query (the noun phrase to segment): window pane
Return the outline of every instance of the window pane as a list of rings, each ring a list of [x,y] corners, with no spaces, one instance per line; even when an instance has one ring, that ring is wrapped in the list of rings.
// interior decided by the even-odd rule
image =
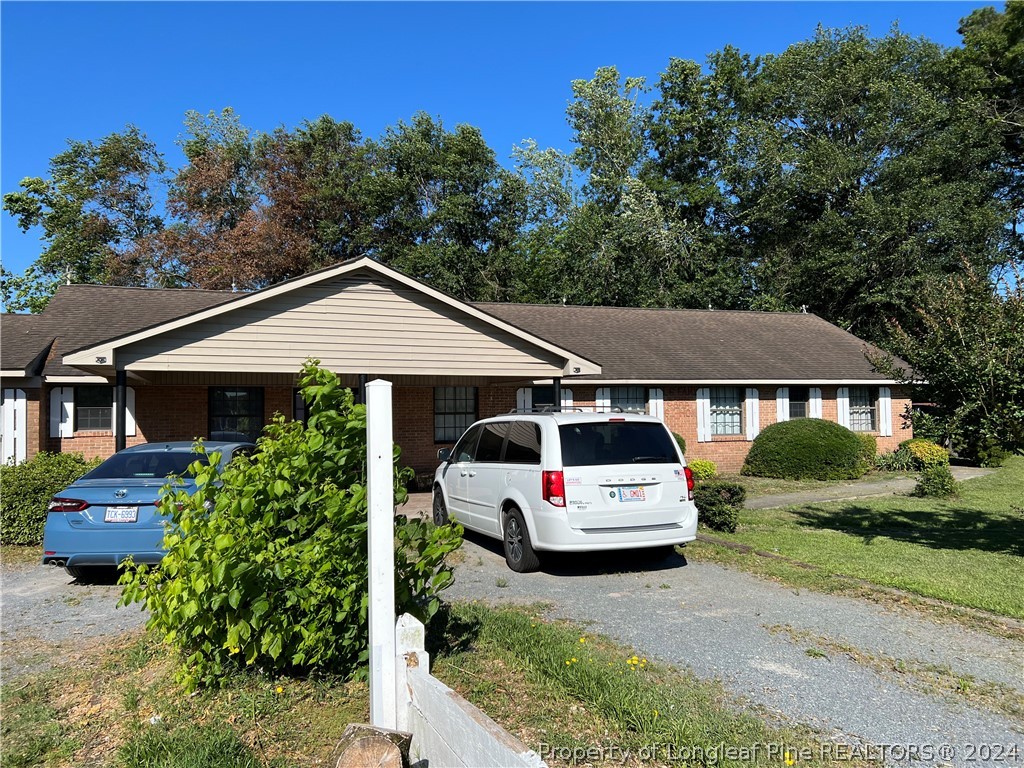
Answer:
[[[711,387],[710,392],[710,403],[711,427],[712,435],[738,435],[742,433],[741,413],[742,400],[739,387]]]
[[[644,387],[633,387],[619,386],[610,388],[610,404],[613,409],[618,408],[624,411],[627,410],[646,411],[647,402],[646,397],[646,391]]]
[[[94,386],[78,386],[74,388],[74,430],[89,430],[108,431],[113,429],[113,387],[101,385]]]
[[[532,389],[532,407],[538,409],[546,407],[550,407],[555,405],[554,396],[554,386],[534,386]]]
[[[263,389],[259,387],[211,387],[209,391],[209,436],[210,440],[247,441],[255,441],[259,436],[264,425],[263,414]]]
[[[475,461],[480,462],[499,462],[501,458],[501,453],[507,429],[507,423],[494,423],[483,425],[479,442],[477,448]]]
[[[434,442],[454,442],[468,426],[477,420],[476,405],[476,387],[434,387]]]
[[[541,459],[541,435],[539,425],[531,422],[513,422],[510,428],[504,461],[514,463],[539,464]]]
[[[466,432],[458,441],[453,451],[452,455],[455,461],[472,461],[474,457],[476,445],[480,432],[480,427],[476,427],[471,430]]]
[[[849,387],[849,396],[850,429],[854,431],[868,432],[876,430],[876,403],[877,389],[868,387]]]

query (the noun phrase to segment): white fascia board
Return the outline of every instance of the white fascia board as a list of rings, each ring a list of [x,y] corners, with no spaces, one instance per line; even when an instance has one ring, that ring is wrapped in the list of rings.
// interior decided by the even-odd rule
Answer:
[[[95,375],[67,376],[54,376],[46,375],[43,380],[48,384],[110,384],[109,378],[103,376]]]
[[[30,377],[29,371],[24,369],[5,369],[0,371],[0,377],[5,378],[26,378]]]
[[[184,317],[130,335],[112,342],[108,341],[96,346],[82,349],[64,356],[63,364],[73,366],[111,365],[116,349],[222,314],[246,307],[307,286],[333,279],[361,269],[367,269],[420,292],[460,311],[567,360],[564,372],[568,375],[600,374],[601,366],[529,333],[383,265],[366,256],[354,261],[294,279]],[[97,360],[105,357],[104,364]]]

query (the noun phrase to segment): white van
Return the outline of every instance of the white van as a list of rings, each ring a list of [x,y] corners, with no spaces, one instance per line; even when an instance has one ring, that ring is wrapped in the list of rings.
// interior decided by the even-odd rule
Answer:
[[[662,422],[645,414],[552,412],[548,413],[515,413],[478,421],[465,432],[452,450],[441,449],[433,486],[433,520],[438,525],[446,524],[451,516],[468,529],[503,540],[506,560],[511,570],[523,572],[537,569],[539,551],[588,551],[642,548],[666,548],[696,539],[697,510],[693,502],[694,479],[672,435]]]

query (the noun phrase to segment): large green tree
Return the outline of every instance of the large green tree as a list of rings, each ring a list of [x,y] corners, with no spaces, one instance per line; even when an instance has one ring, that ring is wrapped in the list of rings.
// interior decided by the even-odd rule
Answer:
[[[136,127],[129,125],[124,131],[113,133],[98,141],[68,141],[68,148],[51,159],[49,178],[33,177],[21,180],[18,191],[3,195],[3,209],[15,217],[25,233],[37,227],[41,230],[42,251],[36,261],[20,276],[4,271],[2,277],[3,298],[8,311],[41,311],[58,285],[64,282],[120,282],[120,264],[135,242],[161,229],[164,222],[154,203],[153,190],[167,166],[153,143]],[[153,273],[147,277],[158,282],[165,276]]]

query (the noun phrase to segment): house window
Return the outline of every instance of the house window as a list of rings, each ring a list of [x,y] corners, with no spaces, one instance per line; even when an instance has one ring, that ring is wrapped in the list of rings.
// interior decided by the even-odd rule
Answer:
[[[477,391],[475,387],[434,387],[434,440],[438,443],[448,443],[455,442],[471,424],[477,420]]]
[[[303,397],[301,388],[293,388],[293,420],[301,423],[304,425],[308,424],[309,413],[307,404]]]
[[[94,430],[105,431],[112,431],[113,403],[113,388],[109,386],[98,385],[96,386],[76,386],[74,393],[74,431]]]
[[[209,436],[211,440],[254,441],[258,438],[264,425],[263,412],[263,389],[259,387],[210,387],[209,392]]]
[[[806,418],[808,414],[809,388],[805,387],[789,387],[789,417],[791,420],[795,419]]]
[[[555,405],[554,394],[554,386],[533,386],[531,396],[532,408],[536,410],[548,409],[553,410]]]
[[[850,430],[857,432],[872,432],[877,430],[877,389],[866,387],[849,387],[849,398]]]
[[[742,431],[741,415],[742,411],[742,396],[741,389],[737,387],[711,387],[710,392],[710,411],[711,435],[740,435]]]
[[[644,387],[626,386],[610,387],[610,405],[613,410],[617,408],[623,411],[630,410],[641,411],[645,412],[647,407],[646,389]]]

